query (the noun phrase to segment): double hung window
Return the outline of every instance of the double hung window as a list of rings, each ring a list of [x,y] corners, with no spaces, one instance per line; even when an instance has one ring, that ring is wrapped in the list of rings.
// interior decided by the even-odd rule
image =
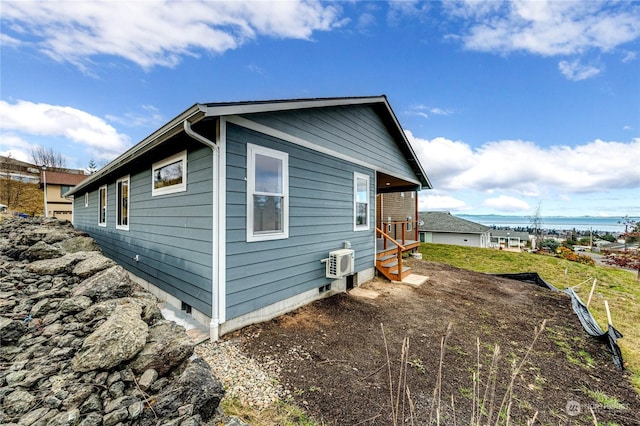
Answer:
[[[129,186],[130,180],[128,176],[116,180],[116,200],[117,204],[116,213],[116,229],[129,230]]]
[[[370,198],[369,193],[369,176],[361,173],[354,172],[354,231],[365,230],[370,230],[369,209]]]
[[[107,216],[107,185],[100,187],[98,193],[99,202],[98,209],[98,226],[106,226]]]
[[[288,154],[286,153],[247,143],[247,241],[259,241],[288,238]]]

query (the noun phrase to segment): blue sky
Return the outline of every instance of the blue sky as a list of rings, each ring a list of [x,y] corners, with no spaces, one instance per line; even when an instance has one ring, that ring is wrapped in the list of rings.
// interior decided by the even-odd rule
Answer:
[[[33,146],[51,147],[65,156],[69,167],[85,168],[91,159],[103,165],[196,102],[207,102],[315,97],[386,95],[435,188],[420,194],[420,209],[447,210],[458,213],[531,215],[540,204],[542,215],[640,215],[640,1],[522,1],[370,2],[264,1],[230,2],[213,1],[43,2],[1,0],[0,9],[1,74],[0,79],[0,153],[29,162]]]

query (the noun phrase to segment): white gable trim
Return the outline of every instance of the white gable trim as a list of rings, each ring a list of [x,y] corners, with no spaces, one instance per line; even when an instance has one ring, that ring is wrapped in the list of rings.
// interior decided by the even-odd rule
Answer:
[[[226,121],[279,139],[340,159],[362,166],[366,168],[392,176],[415,184],[421,187],[421,183],[417,180],[397,175],[393,172],[379,167],[357,158],[352,157],[313,143],[301,138],[261,124],[237,115],[227,116]]]

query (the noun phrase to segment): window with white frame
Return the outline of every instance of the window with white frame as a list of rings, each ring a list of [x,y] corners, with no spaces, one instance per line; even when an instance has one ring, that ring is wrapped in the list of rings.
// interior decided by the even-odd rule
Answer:
[[[129,176],[122,177],[116,181],[116,200],[117,204],[116,211],[116,229],[129,230],[129,199],[130,197],[129,186],[130,181]]]
[[[107,185],[100,187],[98,193],[99,203],[98,208],[99,206],[98,217],[98,226],[106,226],[107,216]]]
[[[185,150],[161,161],[157,162],[152,165],[152,196],[168,194],[186,191],[187,187],[187,151]]]
[[[361,173],[354,172],[354,231],[365,230],[370,230],[369,207],[370,198],[369,194],[370,180],[369,176]]]
[[[259,241],[288,238],[288,154],[283,152],[247,143],[247,241]]]
[[[89,206],[89,193],[87,192],[85,192],[84,197],[84,206],[87,207]]]

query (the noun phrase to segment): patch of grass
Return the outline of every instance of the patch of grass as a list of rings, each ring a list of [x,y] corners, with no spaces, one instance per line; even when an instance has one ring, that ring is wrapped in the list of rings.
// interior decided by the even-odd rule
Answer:
[[[608,300],[614,325],[625,337],[617,341],[622,351],[626,366],[632,372],[632,382],[636,390],[640,393],[640,327],[635,326],[640,323],[640,284],[635,273],[606,266],[592,266],[544,255],[509,252],[497,250],[428,243],[423,243],[419,249],[425,260],[448,264],[456,267],[484,273],[509,273],[536,272],[546,281],[561,289],[582,285],[574,290],[586,304],[593,279],[597,279],[597,285],[589,308],[601,327],[606,329],[607,318],[603,300]]]
[[[259,409],[254,407],[243,404],[236,399],[230,398],[223,398],[221,405],[226,416],[236,416],[246,423],[255,426],[319,426],[319,424],[311,419],[299,408],[294,405],[292,401],[282,401],[278,402],[271,407]]]
[[[601,391],[595,391],[583,386],[582,391],[589,397],[601,405],[605,408],[610,409],[616,409],[621,410],[627,408],[615,397],[611,397],[607,395]]]

